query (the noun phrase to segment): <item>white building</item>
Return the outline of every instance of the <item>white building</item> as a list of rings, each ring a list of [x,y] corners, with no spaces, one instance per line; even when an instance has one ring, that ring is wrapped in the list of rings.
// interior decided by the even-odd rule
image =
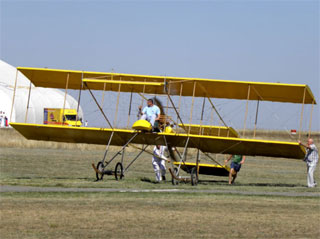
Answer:
[[[47,88],[35,87],[32,83],[31,88],[31,95],[29,105],[28,114],[26,117],[26,112],[30,82],[21,72],[18,72],[17,79],[17,85],[13,107],[12,114],[11,111],[14,87],[17,71],[18,70],[14,67],[1,60],[0,61],[0,127],[4,125],[4,118],[8,118],[8,122],[25,122],[30,123],[43,124],[44,108],[63,108],[64,98],[64,92],[60,90]],[[68,109],[76,109],[78,102],[71,96],[67,94],[65,108]],[[80,106],[79,111],[79,118],[83,118],[83,112]],[[9,118],[11,114],[12,118]]]

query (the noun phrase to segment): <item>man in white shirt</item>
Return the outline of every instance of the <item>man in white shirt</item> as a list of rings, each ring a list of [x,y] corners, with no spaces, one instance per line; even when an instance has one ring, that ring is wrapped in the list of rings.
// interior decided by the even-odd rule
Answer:
[[[140,119],[147,120],[154,128],[154,124],[156,120],[159,120],[160,116],[160,108],[154,104],[152,99],[148,99],[147,104],[147,106],[141,111],[142,106],[139,107],[139,111],[141,115],[142,115]]]
[[[156,145],[154,148],[153,153],[152,163],[156,176],[156,180],[157,182],[161,182],[162,180],[166,180],[165,176],[166,170],[165,161],[169,160],[164,155],[164,154],[167,149],[167,147],[165,146]]]
[[[299,144],[305,147],[307,151],[306,150],[306,154],[304,160],[307,164],[307,174],[308,172],[307,179],[307,183],[308,187],[312,188],[316,186],[317,184],[314,179],[314,172],[319,159],[319,155],[318,150],[313,141],[313,139],[309,138],[307,142],[307,145],[303,145],[300,140],[299,143]]]

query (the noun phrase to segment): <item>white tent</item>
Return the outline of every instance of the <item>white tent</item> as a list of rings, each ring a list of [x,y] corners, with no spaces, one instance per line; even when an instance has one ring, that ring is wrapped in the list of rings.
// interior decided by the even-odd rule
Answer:
[[[14,67],[1,60],[0,61],[0,117],[7,117],[9,122],[25,122],[30,123],[43,124],[43,112],[44,108],[63,108],[64,94],[61,90],[46,88],[36,87],[31,83],[31,95],[29,105],[28,114],[26,117],[26,112],[30,82],[25,76]],[[76,109],[78,102],[71,96],[67,94],[65,108],[68,109]],[[10,119],[13,96],[14,87],[16,76],[17,73],[17,85],[12,114],[12,119]],[[79,117],[83,119],[83,112],[80,106],[79,111]]]

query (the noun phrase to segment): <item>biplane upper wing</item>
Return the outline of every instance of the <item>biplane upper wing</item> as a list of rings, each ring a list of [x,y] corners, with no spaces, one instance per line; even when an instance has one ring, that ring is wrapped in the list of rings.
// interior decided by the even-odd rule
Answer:
[[[316,104],[315,99],[309,87],[303,84],[290,84],[240,81],[178,77],[160,76],[140,75],[116,73],[78,71],[39,68],[17,67],[35,86],[53,88],[65,88],[78,90],[84,85],[93,90],[119,91],[124,92],[140,92],[156,94],[166,94],[188,96],[203,97],[234,99],[243,99],[280,102],[303,103],[303,97],[305,104]],[[250,93],[248,99],[248,89],[250,85]],[[164,85],[166,85],[166,92]]]
[[[297,143],[291,142],[273,141],[237,138],[202,135],[170,133],[160,133],[156,134],[150,133],[139,133],[131,143],[152,145],[159,144],[165,145],[165,138],[171,146],[184,147],[189,136],[190,138],[188,147],[201,149],[203,152],[214,153],[237,154],[257,156],[264,156],[302,159],[305,154],[305,149]],[[18,123],[11,123],[9,124],[28,139],[62,142],[97,144],[106,145],[113,131],[114,135],[111,141],[111,145],[123,146],[137,131],[131,130],[120,129],[100,128],[74,127],[51,125],[45,125]]]

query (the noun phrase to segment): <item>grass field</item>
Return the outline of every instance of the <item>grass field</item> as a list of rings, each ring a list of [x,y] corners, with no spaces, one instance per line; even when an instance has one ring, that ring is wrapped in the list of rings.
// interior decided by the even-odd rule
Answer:
[[[320,238],[320,196],[298,197],[299,193],[320,193],[319,187],[311,189],[306,188],[306,164],[299,160],[255,157],[248,157],[246,163],[241,170],[235,185],[229,187],[226,177],[201,176],[199,185],[195,188],[188,184],[171,185],[170,175],[165,183],[155,184],[150,155],[145,154],[130,168],[123,181],[117,181],[111,176],[106,177],[103,181],[95,182],[95,175],[90,163],[96,163],[103,157],[103,147],[89,146],[60,145],[50,148],[43,143],[39,146],[35,142],[32,147],[12,144],[0,148],[0,185],[51,187],[142,189],[190,189],[193,193],[131,193],[107,192],[88,193],[74,192],[70,193],[28,192],[1,193],[0,213],[0,238],[7,238],[158,238]],[[297,193],[297,197],[239,195],[229,194],[238,191],[250,193],[279,192]],[[138,153],[130,149],[125,156],[125,164]],[[223,192],[218,194],[199,193],[199,190],[217,189]],[[316,180],[320,181],[319,168],[316,169]],[[219,156],[218,160],[222,162],[224,156]],[[16,137],[16,143],[21,141]],[[193,157],[191,151],[189,157]]]
[[[91,167],[91,163],[97,163],[103,155],[103,151],[98,151],[55,149],[32,149],[10,148],[2,148],[0,158],[1,173],[0,178],[0,184],[5,185],[46,186],[71,187],[92,187],[115,188],[138,188],[143,189],[164,188],[173,187],[170,182],[159,184],[154,184],[154,175],[150,155],[144,153],[141,157],[129,170],[125,176],[125,180],[120,181],[116,181],[113,176],[106,176],[103,181],[95,182],[95,173]],[[247,157],[246,163],[241,170],[238,177],[235,185],[230,187],[227,183],[227,177],[216,177],[200,175],[200,184],[193,189],[214,189],[230,190],[230,188],[237,188],[237,190],[252,191],[286,191],[290,192],[319,191],[318,188],[310,189],[305,188],[306,182],[306,168],[305,163],[300,160],[269,158],[251,157]],[[136,155],[136,152],[127,152],[125,157],[124,166]],[[174,188],[186,188],[190,189],[190,185],[182,183]],[[319,180],[319,172],[316,170],[316,179]],[[114,168],[116,161],[110,165],[110,169]],[[223,157],[221,156],[219,161],[222,163]],[[204,162],[210,163],[211,162],[202,160]]]
[[[0,232],[3,238],[319,238],[320,234],[319,227],[319,203],[318,199],[307,199],[219,195],[195,194],[132,193],[27,193],[15,194],[2,194],[1,201],[1,223]]]

